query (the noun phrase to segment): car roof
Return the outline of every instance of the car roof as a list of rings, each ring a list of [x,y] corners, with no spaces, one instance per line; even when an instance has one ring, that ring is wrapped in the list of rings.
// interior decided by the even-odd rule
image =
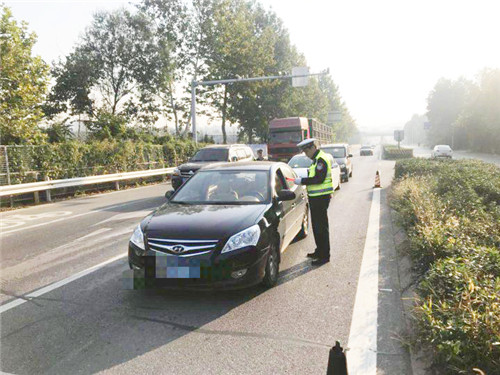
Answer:
[[[248,170],[257,170],[268,171],[276,168],[281,165],[288,165],[281,162],[259,161],[249,161],[247,162],[237,162],[239,163],[229,162],[213,163],[202,168],[202,170]]]
[[[227,145],[219,144],[221,145],[217,144],[219,145],[208,145],[202,148],[219,148],[228,149],[234,147],[249,147],[248,145],[242,144],[231,144]]]
[[[329,144],[321,145],[320,148],[335,147],[348,147],[348,144],[344,143],[339,143],[335,144]]]

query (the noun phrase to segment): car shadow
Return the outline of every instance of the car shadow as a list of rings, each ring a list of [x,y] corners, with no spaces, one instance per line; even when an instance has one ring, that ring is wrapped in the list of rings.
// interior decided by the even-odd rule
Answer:
[[[204,292],[200,291],[174,291],[166,289],[138,290],[124,290],[121,285],[121,274],[126,266],[122,260],[24,304],[2,314],[1,338],[2,371],[13,373],[94,373],[112,368],[160,348],[192,332],[203,333],[208,341],[214,335],[241,337],[261,337],[282,342],[294,342],[306,345],[328,347],[323,344],[301,338],[285,337],[269,332],[260,333],[219,328],[211,324],[231,311],[259,296],[271,292],[285,284],[314,270],[309,261],[303,261],[281,272],[278,282],[274,289],[268,290],[260,286],[241,290]]]

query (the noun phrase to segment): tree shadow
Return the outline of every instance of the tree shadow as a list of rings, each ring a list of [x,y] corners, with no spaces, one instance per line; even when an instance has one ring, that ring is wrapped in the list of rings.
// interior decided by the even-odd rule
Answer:
[[[213,329],[204,326],[215,321],[234,309],[269,291],[260,285],[253,288],[230,291],[182,291],[163,289],[141,290],[123,290],[121,286],[121,273],[126,266],[122,260],[2,314],[2,324],[0,328],[2,344],[0,350],[2,359],[1,370],[11,373],[93,373],[109,369],[164,346],[192,332],[207,335],[207,340],[216,335],[240,337],[259,337],[286,342],[294,342],[298,344],[327,347],[327,345],[304,339],[280,336],[272,333],[260,333]],[[280,272],[277,288],[315,269],[307,260]]]

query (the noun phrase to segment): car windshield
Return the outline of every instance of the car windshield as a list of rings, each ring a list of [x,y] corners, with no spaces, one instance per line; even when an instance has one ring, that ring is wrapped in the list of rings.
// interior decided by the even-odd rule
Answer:
[[[335,158],[344,158],[346,155],[345,148],[343,147],[331,147],[329,148],[322,148],[322,150],[330,154]]]
[[[212,148],[214,149],[207,148],[209,149],[204,149],[200,150],[195,154],[191,160],[192,162],[211,161],[224,161],[224,162],[228,161],[228,150],[226,149],[222,149]]]
[[[272,143],[292,143],[296,144],[302,141],[302,134],[300,130],[295,130],[297,131],[281,132],[274,132],[270,134],[270,139]]]
[[[175,203],[194,204],[228,204],[233,205],[258,204],[267,202],[269,198],[269,180],[267,171],[233,171],[208,170],[199,172],[186,182],[173,198],[171,202]]]
[[[307,168],[311,165],[312,161],[311,159],[304,155],[295,155],[288,163],[288,165],[292,168]]]

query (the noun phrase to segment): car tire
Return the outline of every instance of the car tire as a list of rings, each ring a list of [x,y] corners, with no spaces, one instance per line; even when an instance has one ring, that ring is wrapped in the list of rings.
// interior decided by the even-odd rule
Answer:
[[[344,182],[348,182],[349,180],[349,174],[346,174],[345,179],[344,177]]]
[[[279,274],[279,254],[278,245],[277,241],[273,241],[270,248],[268,257],[266,262],[265,273],[262,283],[267,288],[272,288],[277,282]]]
[[[307,205],[306,206],[306,212],[304,216],[302,224],[301,229],[297,235],[297,239],[300,240],[301,240],[307,237],[308,233],[309,221],[309,209]]]
[[[349,177],[352,177],[353,172],[351,168],[350,174],[349,172]]]

